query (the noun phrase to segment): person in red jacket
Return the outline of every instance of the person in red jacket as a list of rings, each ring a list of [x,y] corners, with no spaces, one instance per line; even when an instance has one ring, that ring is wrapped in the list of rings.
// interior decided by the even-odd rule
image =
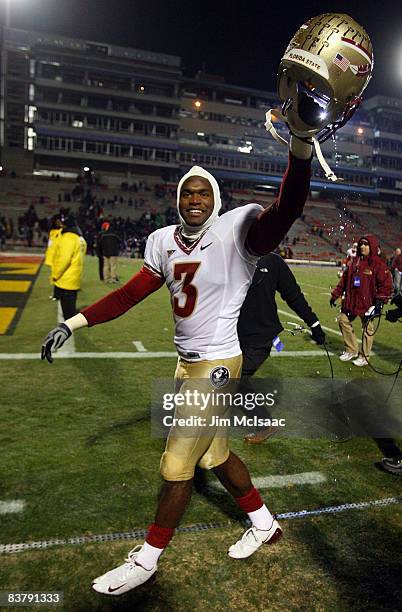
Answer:
[[[338,284],[331,294],[330,305],[335,306],[336,300],[343,295],[341,310],[338,321],[345,345],[345,349],[340,358],[341,362],[353,360],[353,364],[361,367],[367,365],[373,342],[373,323],[368,318],[380,313],[383,304],[388,301],[392,294],[393,287],[391,275],[385,263],[378,255],[379,249],[378,239],[371,235],[360,237],[357,249],[357,256],[351,259]],[[360,353],[352,323],[357,316],[361,318],[363,329],[363,341]]]

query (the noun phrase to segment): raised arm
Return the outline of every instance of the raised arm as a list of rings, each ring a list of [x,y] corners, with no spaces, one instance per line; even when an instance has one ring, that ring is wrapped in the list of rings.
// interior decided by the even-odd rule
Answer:
[[[246,245],[249,251],[258,255],[263,255],[275,249],[286,235],[295,221],[302,213],[309,191],[310,184],[312,149],[311,145],[292,136],[291,141],[288,166],[282,181],[278,198],[271,206],[260,213],[250,228],[247,236]]]

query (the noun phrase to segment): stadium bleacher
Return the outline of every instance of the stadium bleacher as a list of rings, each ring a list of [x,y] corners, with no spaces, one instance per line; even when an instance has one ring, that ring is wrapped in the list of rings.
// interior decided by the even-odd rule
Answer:
[[[122,182],[120,177],[111,177],[90,185],[87,181],[54,177],[0,177],[0,217],[7,220],[12,219],[13,236],[7,240],[8,246],[26,243],[25,236],[18,232],[20,219],[30,207],[34,206],[37,217],[42,220],[49,219],[63,208],[78,214],[83,203],[87,208],[92,201],[94,210],[87,216],[99,222],[106,218],[116,218],[138,220],[148,212],[165,217],[168,208],[175,209],[175,184],[165,183],[159,177],[139,176],[129,182]],[[373,234],[378,237],[383,249],[387,254],[402,242],[402,215],[388,216],[386,205],[379,202],[374,204],[350,202],[345,199],[340,201],[318,200],[309,200],[306,204],[304,215],[294,224],[281,246],[290,258],[320,261],[340,261],[351,244],[364,234]],[[251,189],[233,190],[224,195],[224,206],[229,209],[251,201],[256,201],[267,207],[274,197],[254,193]],[[36,224],[32,242],[33,246],[42,247],[45,242],[46,223]]]

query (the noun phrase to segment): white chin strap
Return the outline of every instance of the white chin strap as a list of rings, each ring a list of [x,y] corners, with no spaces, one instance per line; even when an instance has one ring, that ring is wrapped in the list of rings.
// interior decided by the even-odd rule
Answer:
[[[266,113],[266,117],[265,128],[278,143],[288,147],[289,145],[288,141],[279,135],[272,123],[272,115],[286,123],[286,119],[278,109],[269,109]],[[343,181],[344,179],[337,177],[326,161],[321,150],[319,143],[315,136],[311,136],[317,158],[321,166],[325,173],[326,178],[334,182],[339,181]]]

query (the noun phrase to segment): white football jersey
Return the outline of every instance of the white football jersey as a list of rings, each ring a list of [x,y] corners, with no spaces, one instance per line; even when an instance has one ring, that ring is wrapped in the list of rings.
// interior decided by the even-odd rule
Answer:
[[[179,225],[168,226],[157,230],[150,235],[147,242],[144,259],[144,264],[155,273],[163,277],[170,291],[175,325],[175,345],[180,356],[189,361],[208,360],[233,357],[241,353],[237,335],[237,325],[238,315],[254,273],[256,263],[259,257],[250,255],[245,248],[245,240],[251,224],[263,208],[257,204],[249,204],[223,214],[213,224],[192,246],[188,247],[180,240]]]

